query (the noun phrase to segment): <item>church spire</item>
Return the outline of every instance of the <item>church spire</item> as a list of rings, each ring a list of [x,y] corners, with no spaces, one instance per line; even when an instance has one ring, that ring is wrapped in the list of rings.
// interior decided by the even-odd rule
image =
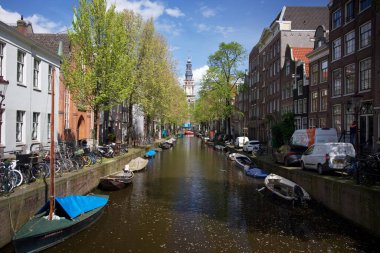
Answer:
[[[192,65],[190,57],[189,57],[187,61],[186,68],[185,80],[187,81],[191,81],[193,80]]]

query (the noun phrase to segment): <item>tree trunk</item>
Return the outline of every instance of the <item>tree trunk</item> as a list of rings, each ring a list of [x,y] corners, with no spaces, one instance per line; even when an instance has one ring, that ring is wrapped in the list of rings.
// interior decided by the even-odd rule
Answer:
[[[133,131],[133,103],[130,101],[132,101],[132,97],[131,95],[129,100],[128,107],[128,120],[127,131],[127,135],[128,145],[129,145],[133,142],[131,141],[135,141],[135,137]]]

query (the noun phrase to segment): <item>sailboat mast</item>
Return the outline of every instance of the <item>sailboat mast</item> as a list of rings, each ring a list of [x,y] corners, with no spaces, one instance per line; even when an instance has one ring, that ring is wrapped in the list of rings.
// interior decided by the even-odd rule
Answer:
[[[54,116],[54,109],[55,101],[54,103],[55,89],[55,84],[54,86],[55,78],[55,69],[53,66],[52,70],[51,81],[51,91],[52,89],[51,96],[51,111],[50,118],[51,116],[50,137],[51,142],[50,145],[50,203],[49,220],[52,220],[54,211],[54,181],[54,175],[55,171],[54,166],[54,153],[55,155],[54,148],[54,136],[55,138],[54,129],[54,121],[55,123]]]

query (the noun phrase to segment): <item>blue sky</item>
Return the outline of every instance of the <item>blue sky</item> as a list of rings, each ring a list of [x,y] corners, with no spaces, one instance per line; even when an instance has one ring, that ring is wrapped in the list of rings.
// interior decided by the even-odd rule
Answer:
[[[109,3],[115,3],[118,10],[126,8],[131,9],[141,14],[146,18],[153,17],[158,32],[162,34],[166,39],[177,65],[177,73],[180,79],[184,79],[186,59],[191,56],[193,64],[194,79],[198,81],[207,69],[208,56],[216,51],[220,43],[235,41],[243,45],[248,54],[259,38],[263,29],[269,25],[279,12],[283,6],[300,6],[300,0],[210,0],[206,1],[188,0],[178,0],[174,1],[162,0],[108,0]],[[44,32],[55,33],[67,30],[71,25],[73,14],[72,9],[78,4],[78,0],[0,0],[0,20],[6,23],[11,23],[15,24],[20,15],[24,15],[24,19],[32,23],[35,32]],[[326,6],[329,0],[308,0],[302,2],[302,6]],[[248,59],[242,69],[248,67]]]

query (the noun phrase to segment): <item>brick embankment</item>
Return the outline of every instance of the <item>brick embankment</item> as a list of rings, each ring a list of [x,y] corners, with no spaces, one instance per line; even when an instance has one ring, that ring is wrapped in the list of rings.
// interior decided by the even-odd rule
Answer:
[[[380,238],[380,186],[374,186],[370,187],[361,185],[356,185],[352,179],[348,179],[343,176],[331,175],[320,175],[313,171],[304,171],[297,167],[287,167],[274,163],[270,156],[253,157],[253,159],[259,167],[269,172],[277,174],[295,182],[304,188],[311,196],[315,200],[341,216],[364,228],[376,236]]]
[[[45,184],[41,179],[28,185],[23,185],[15,189],[15,191],[8,196],[0,196],[0,248],[11,242],[12,237],[15,231],[21,227],[32,216],[41,208],[48,198],[49,179]],[[90,167],[86,167],[80,171],[67,173],[60,177],[55,179],[55,195],[62,196],[76,194],[86,194],[95,188],[99,182],[99,178],[117,171],[121,169],[132,159],[136,157],[141,156],[145,153],[144,149],[132,148],[126,155],[104,160],[102,164],[98,164]]]

